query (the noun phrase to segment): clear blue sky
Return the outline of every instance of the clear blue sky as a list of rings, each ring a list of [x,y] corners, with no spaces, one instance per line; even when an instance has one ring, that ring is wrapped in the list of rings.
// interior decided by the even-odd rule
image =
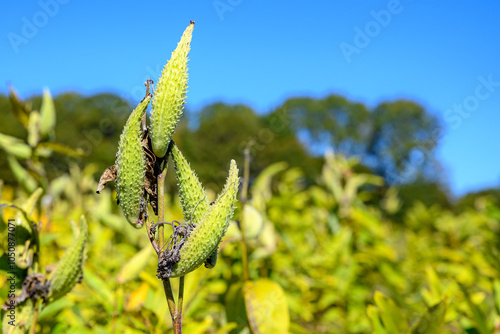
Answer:
[[[187,106],[194,110],[216,100],[246,103],[259,112],[267,112],[290,96],[301,95],[320,97],[335,92],[372,107],[383,101],[404,98],[414,99],[443,120],[444,134],[439,143],[438,155],[446,170],[453,193],[458,195],[481,188],[500,185],[500,40],[500,1],[433,1],[429,0],[371,1],[267,1],[259,0],[180,1],[111,1],[41,0],[3,3],[0,15],[0,92],[6,93],[10,82],[23,97],[41,93],[43,87],[49,87],[53,94],[71,90],[86,94],[110,91],[137,102],[143,94],[143,83],[147,77],[156,80],[190,19],[196,22],[190,57],[190,85]]]

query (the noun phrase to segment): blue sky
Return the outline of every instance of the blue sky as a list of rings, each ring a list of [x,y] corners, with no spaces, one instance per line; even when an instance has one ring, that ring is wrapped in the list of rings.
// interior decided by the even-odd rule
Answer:
[[[221,100],[231,103],[246,103],[259,112],[266,112],[282,103],[286,98],[298,95],[321,97],[331,93],[341,94],[372,107],[383,101],[405,98],[415,100],[442,119],[444,131],[439,143],[438,155],[447,173],[451,190],[457,195],[487,187],[500,186],[500,154],[496,151],[500,140],[500,38],[500,1],[432,1],[428,0],[352,1],[274,1],[252,0],[190,1],[109,1],[43,0],[3,3],[0,15],[0,92],[5,93],[11,83],[23,98],[39,93],[47,86],[55,94],[71,90],[86,94],[112,92],[136,102],[144,93],[143,83],[147,77],[156,80],[190,19],[196,22],[190,57],[190,77],[188,107],[195,110],[211,102]]]

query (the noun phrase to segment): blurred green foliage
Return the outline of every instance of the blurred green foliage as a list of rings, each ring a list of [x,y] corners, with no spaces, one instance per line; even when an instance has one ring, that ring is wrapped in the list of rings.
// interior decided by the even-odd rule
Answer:
[[[295,130],[286,127],[260,150],[255,147],[249,202],[238,208],[222,245],[215,269],[200,268],[186,277],[184,301],[184,333],[249,333],[252,320],[262,316],[245,310],[245,305],[267,305],[278,324],[262,322],[262,326],[270,331],[287,322],[281,311],[284,299],[289,310],[289,333],[494,333],[500,325],[500,208],[493,193],[488,196],[477,194],[460,207],[449,207],[443,193],[426,202],[403,194],[412,192],[395,185],[380,191],[385,179],[365,166],[363,159],[329,152],[322,158],[314,158],[297,139]],[[46,179],[43,195],[34,207],[33,220],[40,222],[40,269],[55,264],[72,242],[71,221],[85,214],[89,231],[83,281],[68,294],[44,308],[38,319],[38,333],[163,333],[172,325],[161,282],[155,276],[157,262],[146,234],[129,226],[119,211],[112,190],[106,189],[96,196],[97,176],[115,157],[102,155],[96,162],[61,160],[65,167]],[[238,156],[238,146],[254,138],[256,146],[263,143],[258,136],[263,124],[272,124],[271,115],[257,117],[251,109],[241,106],[208,106],[201,115],[198,135],[184,123],[178,129],[177,143],[185,153],[200,156],[196,163],[209,167],[204,177],[217,187],[218,153]],[[68,93],[54,99],[57,112],[56,140],[78,149],[78,139],[67,143],[61,129],[81,139],[81,132],[99,129],[105,108],[115,127],[100,139],[104,148],[107,140],[116,152],[115,131],[119,131],[131,109],[123,100],[104,95],[94,101]],[[2,180],[1,199],[22,206],[32,193],[2,171]],[[251,283],[243,283],[239,221],[244,218],[248,242]],[[170,192],[166,199],[166,216],[169,221],[182,219],[182,211],[176,195]],[[86,116],[76,112],[73,117],[61,115],[60,110],[83,110],[90,104],[98,117],[86,119],[90,127],[82,127]],[[5,240],[6,223],[17,213],[11,208],[2,208],[0,224],[1,238]],[[0,279],[0,302],[4,302],[8,294],[5,274]],[[6,247],[0,248],[1,270],[5,273]],[[295,153],[287,157],[279,154],[280,145]],[[207,151],[193,151],[192,139],[197,145],[207,145]],[[40,162],[43,169],[50,170],[51,159]],[[203,131],[212,131],[213,139],[201,137]],[[236,109],[243,116],[238,120],[230,116]],[[98,144],[88,155],[96,157],[100,148]],[[118,113],[109,108],[109,103],[118,105]],[[276,140],[275,155],[269,146]],[[210,123],[217,118],[223,125]],[[40,110],[34,99],[33,110]],[[303,154],[298,161],[294,154]],[[234,121],[239,127],[229,126]],[[30,164],[21,166],[29,170]]]
[[[368,204],[373,192],[363,189],[363,184],[380,182],[376,175],[352,172],[357,161],[329,153],[318,182],[310,185],[304,183],[304,173],[298,168],[289,168],[282,163],[269,166],[255,181],[245,214],[249,243],[251,280],[267,278],[283,287],[290,315],[290,333],[328,333],[337,332],[360,333],[394,333],[390,324],[418,332],[424,320],[439,328],[439,333],[473,332],[490,333],[500,324],[500,293],[499,250],[500,209],[485,198],[480,210],[469,209],[457,214],[440,208],[419,203],[411,207],[405,216],[405,227],[387,218],[400,208],[398,193],[390,191],[380,207]],[[71,174],[52,182],[36,214],[42,225],[41,236],[42,267],[54,264],[71,241],[71,228],[67,221],[76,220],[83,212],[89,223],[89,241],[83,281],[72,292],[45,309],[39,318],[40,333],[94,332],[159,333],[170,327],[170,318],[160,282],[155,276],[157,263],[153,253],[142,249],[150,246],[145,233],[131,228],[119,213],[111,191],[105,189],[99,197],[93,193],[96,185],[91,166],[83,171],[74,166]],[[214,333],[239,332],[246,327],[237,321],[245,315],[231,295],[232,288],[242,285],[242,267],[239,240],[240,234],[235,220],[231,225],[221,249],[217,266],[211,270],[200,268],[186,278],[185,315],[185,333]],[[22,188],[3,186],[2,198],[21,203],[27,198]],[[179,219],[183,216],[178,201],[168,199],[167,216],[171,219]],[[2,224],[13,214],[9,209],[3,209]],[[384,311],[387,303],[399,311],[396,319],[393,311]],[[5,284],[1,284],[0,295],[6,298]],[[236,218],[241,219],[243,212],[239,211]]]

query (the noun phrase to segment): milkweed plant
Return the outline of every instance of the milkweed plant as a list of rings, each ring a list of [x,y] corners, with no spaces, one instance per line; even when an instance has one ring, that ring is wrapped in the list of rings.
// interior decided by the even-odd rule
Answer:
[[[222,191],[215,202],[209,203],[205,190],[190,165],[172,139],[177,124],[182,114],[186,98],[188,78],[188,58],[194,25],[191,20],[153,90],[151,79],[146,82],[146,95],[130,115],[123,129],[119,142],[115,165],[106,169],[100,178],[97,193],[101,191],[108,182],[115,181],[117,193],[117,200],[127,221],[137,229],[144,227],[158,258],[157,277],[162,281],[173,323],[174,333],[181,333],[182,304],[184,281],[184,276],[204,264],[208,268],[212,268],[216,263],[218,247],[229,225],[236,204],[239,185],[238,169],[234,160],[230,161],[229,175]],[[164,184],[169,156],[175,168],[183,214],[185,222],[169,221],[165,218],[164,205]],[[177,306],[173,297],[170,281],[171,277],[179,277],[179,293]],[[164,237],[164,225],[171,226],[172,233],[168,238]],[[146,109],[151,103],[151,116],[148,123],[146,119]],[[148,210],[149,205],[157,218],[151,217]]]

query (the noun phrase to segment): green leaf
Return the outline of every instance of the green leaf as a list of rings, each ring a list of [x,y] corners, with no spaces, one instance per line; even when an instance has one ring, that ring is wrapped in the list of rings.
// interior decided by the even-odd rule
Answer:
[[[259,175],[255,180],[252,189],[252,204],[257,210],[264,211],[266,206],[266,202],[271,198],[272,194],[271,184],[273,176],[282,171],[286,170],[288,166],[286,162],[279,162],[271,165],[265,168]]]
[[[156,156],[161,157],[165,156],[169,143],[182,113],[186,97],[188,78],[188,70],[187,65],[190,48],[190,44],[194,27],[194,21],[185,29],[180,41],[167,64],[164,68],[156,86],[155,95],[152,102],[151,123],[151,138],[153,150]]]
[[[68,248],[60,261],[51,277],[49,289],[48,300],[50,302],[54,301],[62,297],[73,289],[73,288],[80,280],[83,275],[83,267],[85,255],[85,249],[88,232],[86,219],[82,214],[81,219],[80,233],[72,245]]]
[[[146,247],[136,254],[129,260],[125,264],[121,269],[118,275],[117,280],[118,284],[124,284],[138,277],[141,271],[146,267],[148,263],[151,258],[153,248],[148,245]]]
[[[65,298],[66,299],[60,299],[44,307],[43,308],[39,315],[38,320],[49,319],[54,319],[55,315],[64,309],[68,309],[75,304],[71,301]]]
[[[428,308],[416,324],[411,331],[412,334],[431,334],[440,333],[440,330],[444,322],[445,317],[448,305],[446,298],[440,302]]]
[[[32,111],[30,115],[28,127],[28,135],[27,139],[28,143],[31,147],[35,147],[38,143],[40,140],[40,116],[38,112],[39,111]]]
[[[85,156],[84,152],[80,149],[74,149],[61,143],[55,142],[40,142],[36,147],[36,151],[37,155],[46,156],[47,154],[43,151],[49,150],[53,152],[65,155],[70,157],[81,158]]]
[[[500,315],[500,280],[496,279],[493,284],[494,297],[495,303],[495,307],[498,315]]]
[[[299,325],[295,323],[292,322],[290,323],[289,334],[310,334],[310,332],[304,328]],[[376,332],[375,334],[377,334]]]
[[[387,334],[387,332],[384,328],[379,316],[379,312],[378,308],[372,305],[368,305],[367,309],[367,313],[370,320],[372,324],[372,333],[375,334]]]
[[[40,134],[43,139],[50,138],[48,139],[53,139],[55,135],[54,131],[56,123],[56,113],[54,103],[49,90],[44,88],[42,104],[40,111]]]
[[[262,232],[264,228],[264,220],[260,212],[253,207],[249,204],[245,204],[243,210],[243,215],[242,219],[244,219],[245,232],[245,236],[248,240],[257,238]]]
[[[386,330],[389,334],[395,334],[404,333],[409,330],[408,325],[404,316],[400,308],[395,304],[393,300],[379,291],[376,291],[374,296],[375,302],[380,311],[380,313],[384,326]]]
[[[30,158],[32,154],[32,148],[23,141],[17,138],[0,133],[0,148],[10,155],[11,155],[20,159],[26,159]]]
[[[246,281],[243,287],[243,291],[245,302],[247,316],[250,327],[253,333],[288,333],[290,320],[285,294],[280,285],[268,279],[260,279],[256,281]]]
[[[468,291],[462,284],[459,284],[460,288],[462,291],[464,295],[467,305],[468,305],[473,317],[474,321],[476,324],[478,328],[477,329],[480,334],[487,334],[492,332],[488,330],[488,325],[486,321],[486,317],[483,312],[478,305],[474,304]]]
[[[9,155],[7,158],[8,164],[18,183],[22,185],[26,192],[31,193],[36,189],[38,184],[36,180],[14,157]]]
[[[230,333],[239,333],[243,328],[247,327],[247,318],[245,306],[245,302],[242,289],[242,283],[237,283],[230,286],[226,295],[225,302],[226,317],[228,323],[234,323],[238,326]]]
[[[10,91],[9,97],[12,105],[12,109],[15,116],[21,124],[27,128],[28,126],[29,121],[29,117],[31,110],[30,106],[21,101],[12,87],[9,87],[9,93]]]

